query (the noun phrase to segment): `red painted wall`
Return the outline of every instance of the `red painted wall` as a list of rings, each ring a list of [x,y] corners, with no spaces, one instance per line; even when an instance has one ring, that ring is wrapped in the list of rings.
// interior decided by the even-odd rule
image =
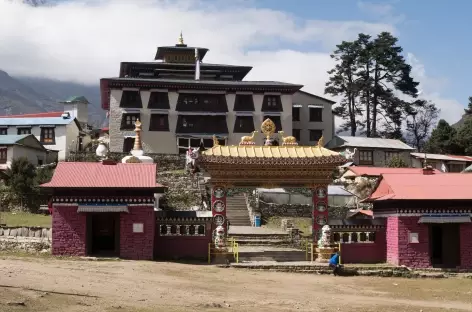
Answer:
[[[386,237],[385,230],[381,230],[376,232],[376,239],[374,243],[343,243],[341,246],[341,262],[344,263],[386,263]]]
[[[86,215],[77,213],[78,206],[56,206],[53,208],[52,221],[52,254],[55,255],[78,256],[85,256],[86,252]]]
[[[403,265],[415,268],[424,268],[431,267],[429,251],[429,230],[428,225],[418,223],[420,217],[387,217],[387,262],[396,265]],[[409,243],[409,233],[418,233],[419,243]]]
[[[154,249],[154,259],[172,259],[176,260],[181,259],[199,259],[206,260],[208,256],[208,244],[211,243],[212,237],[211,221],[205,224],[206,229],[205,236],[161,236],[159,230],[156,230]],[[159,229],[159,223],[156,228]]]
[[[155,231],[155,215],[153,206],[128,206],[129,213],[120,213],[120,257],[125,259],[140,260],[152,260],[153,258],[154,239]],[[143,233],[133,233],[133,223],[143,223]]]
[[[469,269],[472,269],[472,224],[470,223],[465,223],[460,225],[460,248],[461,268]]]

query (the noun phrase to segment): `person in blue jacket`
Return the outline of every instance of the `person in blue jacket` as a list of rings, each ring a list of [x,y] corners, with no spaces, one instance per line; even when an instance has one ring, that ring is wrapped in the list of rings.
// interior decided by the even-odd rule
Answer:
[[[335,249],[333,254],[332,254],[330,259],[329,262],[329,267],[333,269],[333,273],[335,277],[336,276],[339,275],[339,271],[340,267],[339,262],[339,257],[340,255],[338,249]]]

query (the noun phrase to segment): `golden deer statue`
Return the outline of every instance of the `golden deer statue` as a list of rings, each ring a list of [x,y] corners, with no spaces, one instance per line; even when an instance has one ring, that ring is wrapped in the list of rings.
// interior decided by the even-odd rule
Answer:
[[[278,133],[282,138],[282,145],[293,145],[297,144],[297,141],[295,137],[294,136],[290,136],[284,137],[284,131],[279,131]]]
[[[258,134],[258,131],[253,131],[251,136],[245,136],[241,137],[240,145],[241,144],[250,144],[254,143],[254,137],[257,132]]]

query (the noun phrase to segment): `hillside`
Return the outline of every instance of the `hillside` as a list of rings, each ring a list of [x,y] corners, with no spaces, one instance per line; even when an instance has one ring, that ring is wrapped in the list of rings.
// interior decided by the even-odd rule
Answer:
[[[105,117],[105,113],[100,106],[100,92],[98,84],[95,86],[84,85],[76,83],[60,81],[43,78],[21,77],[13,77],[4,71],[0,70],[0,115],[46,112],[51,111],[62,111],[64,105],[57,103],[71,96],[85,96],[91,104],[89,106],[89,120],[92,125],[99,126],[102,124]]]

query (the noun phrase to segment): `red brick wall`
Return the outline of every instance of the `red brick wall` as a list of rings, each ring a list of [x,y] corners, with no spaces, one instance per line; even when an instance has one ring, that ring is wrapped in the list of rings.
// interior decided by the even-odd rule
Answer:
[[[403,265],[415,268],[431,267],[429,251],[429,230],[428,225],[418,223],[420,217],[388,217],[387,222],[387,262],[397,265]],[[419,243],[409,243],[409,233],[418,233]]]
[[[460,252],[461,264],[461,268],[472,269],[472,224],[470,223],[465,223],[460,225]]]
[[[387,262],[394,265],[398,265],[399,258],[398,257],[399,250],[398,237],[398,227],[399,217],[388,217],[386,224],[386,258]]]
[[[212,235],[211,222],[207,222],[205,225],[205,236],[161,236],[159,230],[159,226],[156,231],[154,252],[155,258],[162,259],[172,259],[176,260],[181,259],[202,259],[206,260],[208,256],[208,244],[211,243]]]
[[[374,243],[345,243],[341,245],[341,259],[342,263],[386,263],[386,239],[385,230],[381,230],[376,232],[376,239]]]
[[[129,213],[121,213],[120,218],[120,257],[122,258],[136,260],[152,260],[153,258],[155,227],[156,220],[153,206],[128,206]],[[142,233],[133,233],[133,223],[142,223],[144,232]]]
[[[78,206],[56,206],[53,208],[52,221],[52,255],[79,256],[85,256],[86,252],[86,214],[81,214],[77,213]]]

